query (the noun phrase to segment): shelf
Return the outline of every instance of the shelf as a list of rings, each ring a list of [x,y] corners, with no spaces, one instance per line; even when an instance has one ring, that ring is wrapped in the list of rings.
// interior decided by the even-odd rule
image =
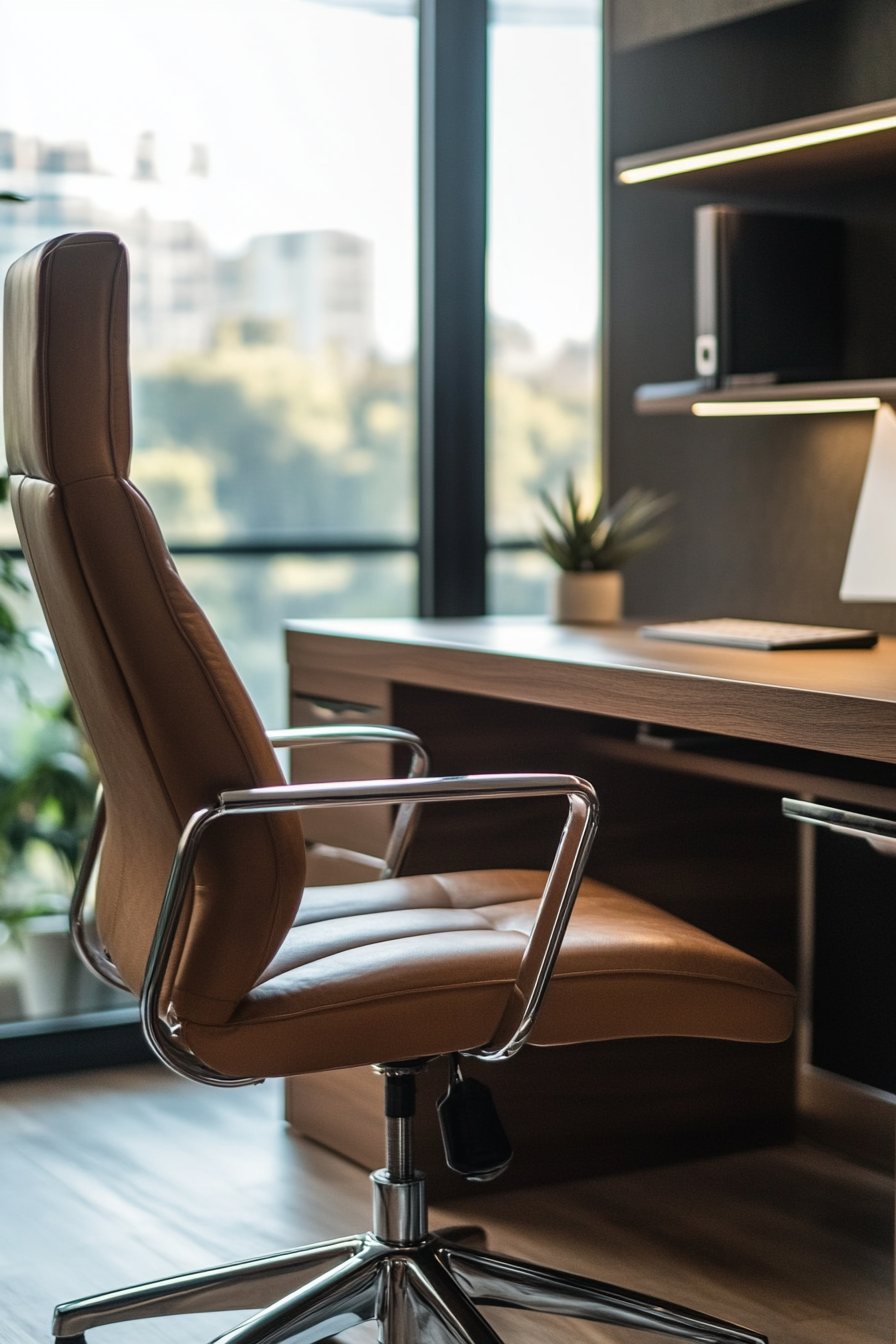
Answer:
[[[630,185],[646,182],[680,188],[738,190],[809,187],[849,178],[891,175],[896,167],[896,98],[618,159],[614,169],[617,182]]]
[[[819,402],[859,399],[875,399],[896,403],[896,378],[888,378],[800,384],[778,384],[728,388],[705,391],[688,384],[648,385],[636,389],[634,396],[634,410],[641,415],[688,414],[696,403],[723,408],[727,405],[755,405],[759,403],[782,403],[781,414],[795,412],[791,409],[784,411],[783,404],[808,401]],[[844,410],[874,410],[874,405],[845,407]],[[765,413],[776,414],[773,409]]]
[[[819,753],[798,752],[791,749],[768,749],[764,743],[757,752],[756,743],[719,738],[714,751],[668,749],[622,738],[589,733],[586,740],[590,749],[601,758],[663,771],[690,775],[782,793],[804,794],[819,798],[896,813],[896,788],[879,782],[880,770],[866,771],[868,778],[846,772],[852,761],[824,759]]]

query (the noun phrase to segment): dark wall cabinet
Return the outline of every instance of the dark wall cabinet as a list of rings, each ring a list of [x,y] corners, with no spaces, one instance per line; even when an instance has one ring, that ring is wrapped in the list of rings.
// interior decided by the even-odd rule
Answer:
[[[841,604],[837,595],[871,437],[871,414],[704,420],[688,415],[637,416],[632,397],[638,385],[693,377],[693,217],[696,206],[715,203],[843,219],[846,231],[845,377],[896,378],[896,149],[891,167],[844,166],[835,172],[754,174],[720,187],[685,179],[659,184],[621,185],[611,179],[615,159],[896,97],[896,7],[891,0],[809,0],[786,8],[638,49],[609,55],[607,77],[606,443],[611,493],[616,496],[634,483],[674,491],[679,498],[676,535],[663,549],[634,563],[627,574],[627,613],[660,617],[734,616],[861,625],[896,633],[896,604]]]

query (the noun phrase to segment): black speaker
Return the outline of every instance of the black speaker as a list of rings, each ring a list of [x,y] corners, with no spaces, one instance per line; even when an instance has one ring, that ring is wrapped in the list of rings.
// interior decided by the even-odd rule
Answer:
[[[844,226],[841,220],[754,212],[721,205],[706,205],[695,210],[695,360],[697,376],[714,380],[718,387],[832,380],[843,376]]]

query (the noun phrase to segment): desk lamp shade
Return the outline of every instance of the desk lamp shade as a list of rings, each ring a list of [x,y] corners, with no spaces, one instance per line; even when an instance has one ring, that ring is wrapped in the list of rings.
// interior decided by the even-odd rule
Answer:
[[[871,447],[854,523],[840,590],[840,601],[896,601],[896,414],[890,405],[883,403],[876,412]]]

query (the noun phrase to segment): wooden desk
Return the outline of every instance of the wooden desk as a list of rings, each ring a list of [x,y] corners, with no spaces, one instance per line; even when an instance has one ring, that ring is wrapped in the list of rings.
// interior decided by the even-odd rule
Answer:
[[[896,639],[884,638],[874,650],[755,652],[644,639],[633,626],[597,630],[556,626],[539,619],[493,618],[469,621],[371,620],[292,623],[287,630],[293,724],[332,721],[392,721],[420,732],[431,748],[437,774],[512,769],[569,770],[593,779],[602,798],[603,818],[590,873],[658,903],[763,958],[793,978],[806,980],[807,909],[798,902],[811,835],[780,818],[780,795],[786,791],[896,812]],[[845,1126],[843,1090],[795,1064],[794,1047],[750,1047],[711,1042],[637,1041],[525,1053],[513,1064],[490,1072],[515,1123],[519,1152],[537,1153],[510,1170],[519,1183],[608,1170],[783,1138],[794,1129],[793,1077],[799,1076],[802,1106],[822,1122],[832,1107]],[[480,822],[461,820],[454,809],[429,809],[411,857],[411,871],[505,864],[542,866],[556,834],[556,819],[534,811],[510,820],[497,804]],[[291,1110],[301,1127],[361,1160],[378,1157],[377,1092],[358,1075],[346,1114],[368,1110],[368,1138],[334,1134],[332,1116],[348,1082],[344,1075],[321,1080],[318,1102],[308,1079],[291,1084]],[[381,852],[390,818],[316,814],[308,830],[315,841]],[[384,774],[394,768],[387,752],[377,747],[365,754],[296,753],[295,779]],[[645,721],[723,737],[729,749],[665,751],[638,743],[634,728]],[[892,1110],[872,1103],[856,1122],[859,1147],[865,1141],[878,1153],[892,1151]],[[532,1097],[555,1092],[563,1099],[540,1120],[532,1119]],[[371,875],[350,867],[336,870],[338,881]]]
[[[604,629],[556,626],[540,618],[490,618],[468,621],[374,620],[290,623],[286,629],[289,666],[302,680],[316,672],[379,677],[390,681],[631,719],[673,724],[700,730],[896,764],[896,638],[883,637],[875,649],[758,652],[644,639],[633,625]]]

